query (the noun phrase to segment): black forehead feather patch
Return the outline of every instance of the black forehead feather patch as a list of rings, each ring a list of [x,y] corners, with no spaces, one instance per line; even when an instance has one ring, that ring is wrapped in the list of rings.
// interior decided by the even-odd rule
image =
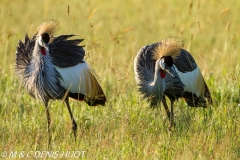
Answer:
[[[48,33],[44,33],[40,36],[42,36],[42,40],[47,44],[48,42],[49,44],[50,38]]]
[[[162,57],[164,58],[164,62],[165,62],[167,66],[172,67],[173,63],[173,58],[170,56],[164,56],[166,57]]]

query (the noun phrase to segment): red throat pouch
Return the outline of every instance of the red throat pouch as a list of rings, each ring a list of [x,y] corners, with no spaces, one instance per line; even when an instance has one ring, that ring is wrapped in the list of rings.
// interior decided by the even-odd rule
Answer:
[[[41,47],[41,51],[42,55],[46,55],[46,49],[43,47]]]
[[[160,70],[160,75],[162,79],[166,77],[166,74],[164,70]]]

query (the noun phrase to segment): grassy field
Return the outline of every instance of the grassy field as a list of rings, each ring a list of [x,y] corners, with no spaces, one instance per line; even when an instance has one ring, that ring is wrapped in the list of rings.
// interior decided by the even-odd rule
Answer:
[[[240,7],[240,2],[236,0],[231,1],[221,0],[217,2],[206,0],[171,1],[167,0],[157,1],[131,0],[116,1],[100,0],[76,1],[53,0],[43,1],[17,1],[1,0],[0,5],[0,116],[0,157],[19,159],[28,155],[28,159],[39,158],[54,158],[54,155],[48,156],[42,151],[52,151],[58,159],[67,159],[68,157],[86,159],[207,159],[240,159],[240,43],[239,15]],[[85,103],[71,100],[70,104],[79,128],[76,142],[71,133],[71,121],[66,107],[62,101],[51,101],[50,106],[52,138],[52,143],[48,149],[47,124],[44,106],[42,102],[31,98],[20,85],[14,71],[16,45],[19,39],[23,40],[26,33],[31,36],[35,33],[38,26],[44,19],[56,19],[60,20],[61,28],[56,35],[73,33],[84,39],[83,43],[87,53],[85,58],[95,70],[101,81],[101,85],[105,91],[108,101],[105,107],[89,107]],[[137,52],[145,45],[160,41],[169,36],[179,36],[184,40],[185,44],[184,48],[192,53],[200,68],[211,91],[214,102],[210,108],[191,108],[181,99],[175,103],[175,114],[176,128],[173,133],[169,134],[166,114],[162,106],[155,110],[150,109],[148,104],[140,99],[134,77],[133,68],[133,60]]]

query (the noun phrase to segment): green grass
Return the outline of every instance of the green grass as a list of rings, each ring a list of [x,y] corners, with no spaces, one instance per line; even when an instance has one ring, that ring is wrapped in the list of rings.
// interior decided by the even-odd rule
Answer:
[[[90,1],[55,1],[51,0],[34,2],[30,1],[12,1],[2,0],[0,7],[0,98],[0,136],[1,140],[0,151],[6,151],[8,156],[13,151],[81,151],[86,151],[82,159],[230,159],[240,159],[240,99],[240,45],[239,18],[240,2],[221,0],[217,2],[207,0],[189,1],[145,1],[141,0],[123,1],[100,1],[94,0]],[[95,70],[101,80],[101,84],[106,94],[108,101],[105,107],[89,107],[85,103],[71,100],[70,104],[75,118],[79,127],[77,141],[72,137],[70,118],[66,107],[62,101],[51,101],[50,106],[52,138],[52,145],[47,149],[47,122],[43,103],[30,97],[21,86],[14,71],[16,45],[19,39],[23,40],[26,33],[31,36],[34,34],[39,24],[46,19],[56,19],[60,20],[61,28],[56,35],[73,33],[85,39],[83,43],[87,51],[86,59]],[[211,91],[214,103],[210,108],[189,108],[182,99],[175,103],[175,113],[176,129],[171,135],[168,130],[167,118],[163,107],[155,110],[150,109],[147,103],[139,100],[141,96],[137,93],[133,70],[133,59],[140,48],[145,45],[160,41],[169,36],[179,36],[184,40],[186,49],[193,55],[199,66]],[[69,15],[67,10],[69,4]],[[57,157],[65,159],[67,157]]]

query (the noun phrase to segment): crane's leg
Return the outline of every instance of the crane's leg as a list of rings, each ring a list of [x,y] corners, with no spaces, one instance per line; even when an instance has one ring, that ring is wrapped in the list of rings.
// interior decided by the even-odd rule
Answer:
[[[171,110],[170,114],[171,112],[170,117],[170,124],[171,128],[172,126],[175,127],[174,117],[174,113],[173,109],[174,111],[173,106],[173,101],[171,99]]]
[[[166,112],[168,116],[169,121],[170,125],[169,123],[169,128],[168,128],[171,132],[173,125],[174,127],[174,120],[173,107],[173,103],[171,100],[171,111],[169,111],[169,109],[167,105],[165,96],[164,96],[162,101]]]
[[[51,135],[50,128],[51,120],[48,106],[48,101],[46,101],[45,103],[44,101],[46,115],[47,117],[47,121],[48,125],[47,123],[48,138],[48,148],[50,146],[51,142]]]
[[[75,139],[76,139],[77,125],[73,116],[69,103],[68,99],[67,97],[65,101],[69,112],[72,123],[72,128],[74,135]]]
[[[166,102],[165,96],[164,96],[162,101],[166,112],[169,120],[170,122],[170,112]]]

